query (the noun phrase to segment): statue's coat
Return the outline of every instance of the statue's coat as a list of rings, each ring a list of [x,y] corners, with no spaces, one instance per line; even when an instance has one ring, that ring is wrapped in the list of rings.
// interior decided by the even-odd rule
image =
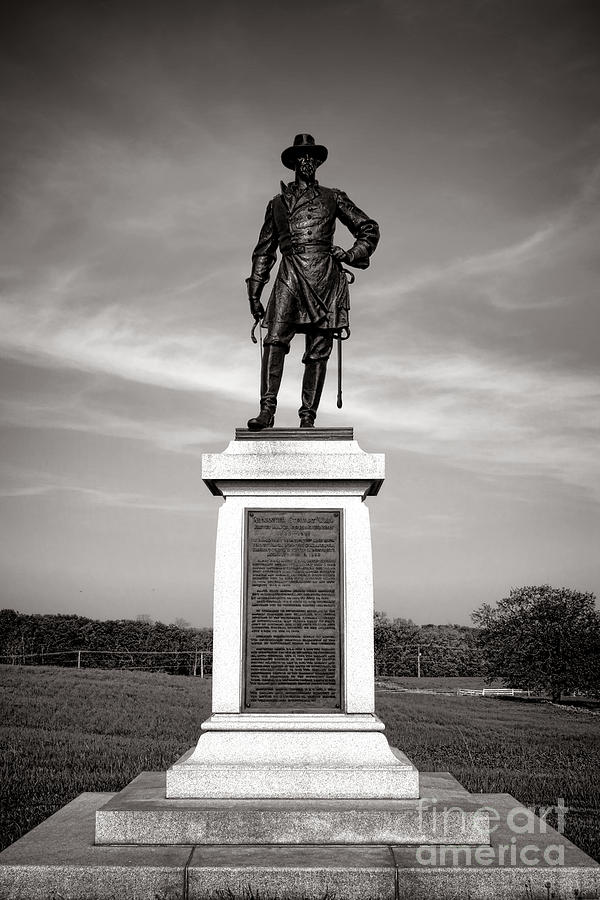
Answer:
[[[266,309],[263,326],[276,333],[282,325],[337,330],[348,326],[349,295],[347,281],[341,265],[331,254],[336,220],[342,221],[356,240],[348,255],[348,264],[358,268],[366,268],[379,240],[379,226],[353,203],[343,191],[324,187],[316,182],[302,191],[293,182],[288,185],[281,184],[282,191],[268,204],[264,222],[252,258],[252,273],[249,280],[261,291],[276,260],[276,252],[279,247],[282,258]]]

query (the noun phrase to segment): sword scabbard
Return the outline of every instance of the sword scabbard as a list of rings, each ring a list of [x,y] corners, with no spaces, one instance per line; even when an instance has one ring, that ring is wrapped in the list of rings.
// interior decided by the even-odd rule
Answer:
[[[342,397],[342,339],[340,334],[337,335],[337,348],[338,370],[338,379],[337,402],[337,408],[341,409],[343,404]]]

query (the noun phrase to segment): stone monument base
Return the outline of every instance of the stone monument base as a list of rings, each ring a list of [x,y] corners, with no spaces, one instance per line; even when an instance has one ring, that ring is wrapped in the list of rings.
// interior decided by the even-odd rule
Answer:
[[[600,896],[600,866],[507,794],[469,794],[447,773],[420,773],[424,801],[310,801],[209,801],[164,800],[164,773],[144,773],[119,795],[84,793],[0,854],[0,896],[5,900],[147,900],[216,900],[227,897],[237,900],[322,900],[326,896],[342,900],[510,900],[594,900]],[[488,814],[493,824],[491,835],[479,843],[477,829],[486,826]],[[131,838],[132,842],[95,843],[95,836],[101,840]],[[371,834],[371,843],[365,843],[363,827]],[[135,842],[152,837],[152,845]],[[467,825],[461,832],[461,812]]]
[[[251,714],[214,715],[202,725],[204,731],[195,749],[187,753],[166,772],[166,798],[247,798],[348,799],[419,798],[419,775],[417,769],[402,752],[390,746],[383,733],[384,725],[375,715],[313,714],[296,713],[287,715]]]
[[[344,844],[481,844],[489,842],[489,814],[448,775],[441,777],[427,776],[422,784],[422,799],[353,800],[349,799],[300,800],[296,799],[165,799],[165,773],[143,773],[96,812],[95,844],[200,844],[205,845]],[[454,793],[461,804],[456,807]]]

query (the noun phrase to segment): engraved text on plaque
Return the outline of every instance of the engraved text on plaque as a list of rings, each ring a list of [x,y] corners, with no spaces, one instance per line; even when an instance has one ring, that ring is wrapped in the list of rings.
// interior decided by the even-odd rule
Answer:
[[[246,537],[246,622],[245,709],[250,710],[340,710],[341,701],[340,664],[341,526],[341,510],[304,509],[254,509],[247,512]]]

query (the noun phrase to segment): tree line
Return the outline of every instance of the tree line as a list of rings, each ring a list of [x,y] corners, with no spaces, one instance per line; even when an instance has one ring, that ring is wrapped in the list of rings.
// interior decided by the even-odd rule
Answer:
[[[0,612],[0,662],[5,663],[69,666],[76,664],[78,650],[86,667],[103,668],[154,669],[179,674],[191,674],[194,670],[197,654],[212,650],[212,629],[150,621],[149,616],[141,616],[137,619],[98,620],[76,615],[50,614],[25,614],[6,609]]]
[[[83,651],[85,667],[108,668],[151,668],[184,674],[192,671],[194,653],[212,650],[212,628],[192,628],[187,624],[165,624],[142,615],[136,619],[96,620],[76,615],[48,614],[25,614],[6,609],[0,612],[0,662],[22,664],[75,665],[76,651]],[[480,655],[475,648],[477,629],[458,625],[430,625],[418,626],[410,620],[398,618],[391,619],[384,613],[376,611],[374,619],[376,674],[384,676],[415,676],[420,672],[424,676],[465,676],[482,674]],[[158,659],[152,654],[168,654]]]
[[[467,677],[482,675],[484,670],[481,652],[478,646],[478,628],[454,624],[439,625],[431,624],[419,626],[409,619],[401,618],[389,618],[386,613],[376,611],[374,617],[375,669],[377,676]]]
[[[562,694],[584,693],[591,696],[600,696],[600,618],[593,593],[541,585],[513,589],[493,607],[485,603],[471,615],[475,627],[460,625],[417,625],[409,619],[388,617],[383,611],[374,613],[375,672],[377,676],[469,677],[480,676],[489,682],[499,680],[509,687],[526,689],[560,699]],[[0,612],[0,663],[72,665],[86,653],[85,666],[100,668],[149,668],[182,674],[196,674],[199,653],[203,673],[210,673],[210,658],[204,661],[212,649],[212,629],[192,627],[181,619],[170,625],[141,616],[134,620],[95,620],[76,615],[26,614],[6,609]]]

